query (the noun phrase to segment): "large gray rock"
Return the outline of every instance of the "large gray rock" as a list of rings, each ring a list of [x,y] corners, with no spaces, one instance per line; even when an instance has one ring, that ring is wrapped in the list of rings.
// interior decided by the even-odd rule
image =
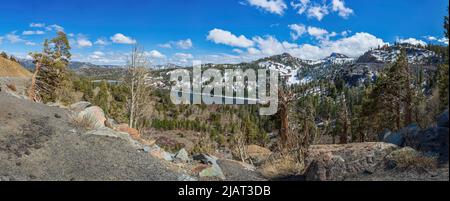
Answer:
[[[407,126],[408,127],[403,128],[399,131],[397,132],[400,134],[405,138],[412,136],[416,136],[421,130],[421,128],[416,124],[414,123]]]
[[[144,151],[150,153],[153,157],[167,161],[173,161],[174,159],[172,155],[161,148],[157,145],[153,145],[150,147],[144,147]]]
[[[198,154],[193,157],[194,160],[199,161],[204,164],[209,165],[211,165],[209,167],[202,170],[199,174],[200,177],[208,177],[219,178],[223,180],[227,179],[226,178],[220,166],[218,165],[217,160],[218,160],[215,156],[211,156],[206,154]]]
[[[91,106],[93,105],[89,102],[83,101],[80,102],[78,102],[71,105],[69,107],[70,110],[76,113],[78,113],[82,111]]]
[[[189,155],[185,149],[184,148],[177,152],[177,153],[174,158],[175,162],[181,162],[185,163],[190,161]]]
[[[399,146],[404,146],[405,142],[405,138],[402,134],[398,133],[390,133],[384,137],[383,142],[390,143]]]
[[[91,106],[93,107],[89,107],[78,113],[78,118],[81,119],[86,119],[90,120],[92,125],[94,129],[98,129],[103,128],[105,127],[105,123],[106,119],[104,111],[99,107],[97,106]]]
[[[310,147],[308,156],[306,160],[306,180],[315,181],[336,181],[343,180],[345,177],[366,172],[373,172],[376,166],[384,161],[384,158],[393,151],[399,148],[399,147],[393,144],[378,142],[380,143],[360,143],[340,145],[315,145]]]
[[[449,128],[445,127],[432,127],[419,132],[414,135],[410,135],[406,137],[406,145],[411,147],[419,151],[437,153],[439,156],[439,161],[443,163],[448,162],[449,140]]]

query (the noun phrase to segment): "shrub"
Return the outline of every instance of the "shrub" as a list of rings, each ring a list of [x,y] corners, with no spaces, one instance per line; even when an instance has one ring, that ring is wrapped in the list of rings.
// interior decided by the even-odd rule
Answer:
[[[83,116],[72,115],[70,118],[71,120],[71,122],[74,126],[75,127],[80,130],[86,131],[93,130],[95,127],[95,120],[93,117],[85,115]]]
[[[397,150],[393,152],[389,155],[387,157],[387,164],[388,168],[407,169],[416,169],[420,170],[429,169],[433,169],[437,168],[438,164],[437,159],[436,157],[427,157],[413,149],[408,147],[406,147],[399,150]]]

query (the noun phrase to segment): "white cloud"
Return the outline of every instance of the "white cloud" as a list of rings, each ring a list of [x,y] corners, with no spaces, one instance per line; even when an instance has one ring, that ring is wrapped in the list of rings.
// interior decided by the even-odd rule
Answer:
[[[339,34],[341,35],[345,37],[346,37],[352,32],[350,30],[347,30],[343,31]]]
[[[438,40],[436,37],[432,36],[427,36],[425,37],[427,40],[434,41]]]
[[[22,43],[28,46],[32,46],[36,45],[36,43],[28,40],[26,40],[22,38],[18,35],[17,36],[16,31],[14,31],[10,33],[5,35],[4,37],[0,37],[0,44],[4,38],[5,39],[8,40],[11,44],[20,43]]]
[[[30,27],[35,28],[44,28],[45,26],[45,24],[43,23],[30,23]]]
[[[100,51],[96,51],[92,53],[94,54],[93,55],[103,56],[106,54]]]
[[[301,0],[297,3],[296,3],[293,1],[291,2],[291,6],[298,11],[296,12],[301,15],[302,14],[306,11],[310,2],[310,0]]]
[[[188,59],[192,59],[193,57],[193,55],[192,54],[184,53],[176,53],[174,56],[178,58]]]
[[[47,31],[51,31],[64,32],[64,27],[61,26],[56,24],[52,24],[54,25],[47,26],[46,29]]]
[[[127,61],[129,54],[130,53],[116,52],[108,52],[96,51],[86,56],[82,54],[73,53],[72,58],[74,60],[88,62],[101,65],[125,65]]]
[[[168,48],[168,49],[172,48],[172,45],[170,43],[166,43],[164,44],[159,44],[158,46],[162,48]]]
[[[427,44],[427,43],[421,40],[413,38],[410,38],[406,39],[397,39],[396,42],[401,43],[405,43],[409,44],[416,45],[426,46]]]
[[[279,15],[283,15],[285,10],[287,9],[287,6],[284,0],[248,0],[248,3],[253,6],[260,8],[269,12],[272,13]]]
[[[236,49],[231,50],[236,53],[241,54],[243,53],[243,50],[239,49],[236,48]]]
[[[45,34],[45,32],[40,30],[34,31],[28,30],[30,31],[23,31],[22,35],[41,35]]]
[[[153,50],[149,52],[145,52],[145,55],[154,59],[162,59],[166,57],[165,55],[156,50]]]
[[[19,37],[21,36],[16,35],[16,34],[15,30],[14,32],[12,32],[6,35],[5,37],[9,42],[15,44],[13,43],[25,42],[25,40],[21,38]]]
[[[30,46],[34,46],[37,44],[35,42],[27,41],[26,40],[25,45]]]
[[[94,43],[94,44],[102,46],[105,46],[110,44],[106,38],[101,38],[97,39]]]
[[[193,43],[191,39],[187,38],[189,39],[174,41],[170,41],[166,43],[157,45],[162,48],[164,48],[171,49],[169,48],[175,47],[179,49],[185,49],[183,50],[190,49],[193,47]]]
[[[437,41],[443,43],[447,45],[449,44],[449,39],[445,37],[442,38]]]
[[[79,48],[92,47],[93,45],[93,44],[88,38],[83,35],[80,34],[77,39],[76,41],[77,45]]]
[[[449,39],[445,37],[439,38],[432,36],[425,36],[423,37],[429,41],[435,41],[446,44],[447,45],[448,45]]]
[[[312,6],[307,10],[307,14],[308,18],[315,18],[320,21],[327,15],[329,14],[328,9],[326,6]]]
[[[343,0],[332,0],[332,10],[336,12],[338,12],[339,16],[346,18],[350,15],[354,13],[355,12],[351,9],[347,7],[345,7],[345,4]]]
[[[248,48],[247,50],[250,55],[256,55],[261,54],[261,51],[255,48]]]
[[[191,39],[187,39],[185,40],[180,40],[175,43],[178,48],[183,49],[189,49],[193,47],[193,44]]]
[[[173,58],[171,58],[171,62],[172,62],[178,65],[190,65],[191,60],[195,57],[191,54],[185,53],[177,53],[173,55]]]
[[[118,33],[116,34],[110,38],[113,42],[113,43],[122,44],[136,44],[137,42],[136,40],[124,35],[120,33]]]
[[[329,32],[326,30],[321,28],[315,27],[310,26],[310,27],[307,28],[307,30],[308,34],[314,37],[319,40],[325,39],[329,37],[328,36]]]
[[[248,39],[244,36],[243,35],[239,36],[239,37],[231,33],[231,32],[219,29],[214,29],[209,32],[209,33],[207,37],[208,40],[212,41],[217,44],[222,44],[231,46],[236,47],[248,48],[254,45],[253,41],[252,41]]]
[[[327,3],[328,0],[323,0],[319,1],[315,0],[295,0],[291,2],[291,6],[296,10],[298,14],[303,15],[301,14],[306,14],[308,18],[314,18],[320,21],[327,15],[331,12],[337,12],[339,16],[340,16],[345,19],[347,18],[354,13],[353,9],[350,8],[345,6],[345,4],[344,0],[331,0],[331,3]]]
[[[4,37],[0,36],[0,44],[4,43],[3,42]]]
[[[305,25],[301,24],[292,24],[288,26],[292,31],[291,34],[291,36],[293,40],[297,40],[299,38],[306,32],[306,28]]]
[[[304,44],[291,43],[284,41],[280,41],[272,36],[259,37],[261,36],[252,37],[256,47],[247,48],[247,51],[240,54],[242,60],[257,59],[266,56],[270,56],[287,52],[302,59],[315,60],[324,58],[335,52],[344,54],[351,57],[356,57],[361,55],[370,49],[387,44],[382,40],[368,33],[357,33],[349,37],[345,37],[341,39],[332,41],[333,40],[322,40],[318,45]],[[317,34],[325,32],[323,31],[317,31]]]

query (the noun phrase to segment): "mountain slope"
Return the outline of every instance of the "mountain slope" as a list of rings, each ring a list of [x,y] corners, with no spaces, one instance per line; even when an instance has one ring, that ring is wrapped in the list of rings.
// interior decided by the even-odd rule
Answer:
[[[32,73],[24,68],[22,65],[16,62],[0,57],[0,77],[31,77]]]
[[[69,111],[17,98],[0,91],[0,130],[0,180],[46,180],[54,181],[85,180],[144,180],[149,181],[158,180],[182,180],[182,174],[171,169],[161,161],[139,150],[127,141],[123,139],[86,134],[76,131],[71,124]]]

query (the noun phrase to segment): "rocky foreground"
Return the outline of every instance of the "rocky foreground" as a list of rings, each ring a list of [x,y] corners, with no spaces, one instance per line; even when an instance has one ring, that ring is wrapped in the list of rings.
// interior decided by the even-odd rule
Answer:
[[[204,154],[191,155],[182,149],[176,153],[167,152],[150,140],[142,138],[137,131],[106,117],[101,109],[86,102],[80,102],[67,107],[55,104],[46,105],[32,102],[4,86],[0,92],[0,180],[61,180],[65,181],[86,180],[180,181],[215,180],[311,180],[315,181],[366,180],[449,180],[448,159],[448,112],[441,116],[436,127],[423,130],[409,127],[398,133],[387,133],[380,137],[383,142],[363,143],[340,145],[317,145],[310,147],[306,163],[302,165],[295,164],[288,157],[273,153],[269,150],[255,145],[247,146],[248,161],[252,161],[252,165],[230,159]]]

